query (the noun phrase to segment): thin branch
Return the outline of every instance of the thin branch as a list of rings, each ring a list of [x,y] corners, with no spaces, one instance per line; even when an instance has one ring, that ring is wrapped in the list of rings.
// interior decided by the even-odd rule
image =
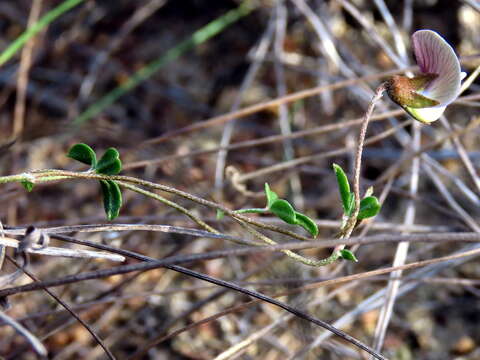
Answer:
[[[28,341],[37,354],[41,356],[47,356],[47,350],[43,344],[31,333],[24,327],[19,323],[4,313],[4,312],[0,311],[0,320],[5,323],[9,325],[13,328]]]
[[[168,233],[172,233],[206,238],[226,240],[247,245],[254,245],[259,243],[222,233],[213,233],[208,231],[190,228],[167,225],[147,224],[87,224],[83,225],[76,225],[55,227],[37,228],[46,234],[61,234],[77,232],[87,233],[96,232],[125,231],[144,231]],[[21,227],[13,229],[7,229],[3,232],[8,235],[23,235],[26,229]]]
[[[108,358],[112,360],[115,360],[115,358],[108,348],[104,344],[97,334],[91,329],[89,325],[82,320],[69,306],[54,293],[46,287],[43,287],[43,290],[49,294],[53,298],[73,316],[92,336],[94,339],[103,349]],[[30,278],[37,283],[40,281],[31,273],[24,267],[22,267],[13,259],[9,256],[6,258],[12,263],[19,269],[20,269]]]
[[[465,127],[451,132],[443,137],[428,144],[424,146],[417,151],[412,153],[405,156],[396,163],[387,171],[382,174],[374,183],[375,186],[380,184],[384,182],[392,176],[396,175],[400,170],[404,164],[410,161],[414,158],[422,155],[429,150],[433,149],[441,145],[447,141],[453,138],[470,132],[477,127],[480,126],[480,118],[476,118]]]
[[[286,170],[300,165],[309,163],[327,158],[334,157],[346,154],[355,149],[352,145],[346,147],[329,151],[323,151],[310,155],[299,157],[293,160],[284,162],[256,170],[239,176],[237,181],[240,183],[253,179],[259,176],[264,176],[271,173]],[[400,129],[411,124],[413,120],[409,119],[402,123],[383,132],[374,136],[372,136],[365,140],[365,145],[369,145],[379,141],[392,135]]]
[[[344,80],[331,84],[312,88],[293,93],[281,98],[276,99],[244,108],[237,111],[218,116],[207,120],[198,122],[183,128],[171,131],[161,136],[143,142],[139,148],[143,146],[148,146],[161,143],[179,136],[187,134],[194,131],[221,124],[235,119],[239,119],[263,110],[279,106],[279,105],[293,102],[320,94],[324,91],[332,91],[356,84],[360,82],[374,80],[385,77],[402,73],[408,70],[416,70],[417,66],[407,68],[390,70],[385,72],[368,75],[362,77]]]
[[[386,78],[393,75],[404,73],[407,71],[413,71],[418,70],[418,66],[410,66],[364,76],[340,81],[332,84],[320,86],[296,92],[276,99],[246,107],[242,109],[202,121],[196,123],[180,129],[173,130],[163,135],[148,140],[139,145],[137,149],[147,146],[158,144],[185,134],[202,129],[214,126],[245,117],[264,110],[310,97],[318,95],[325,91],[331,91],[336,90],[359,83],[367,81],[376,80],[380,78]],[[461,57],[460,62],[463,63],[477,59],[480,55]]]
[[[366,133],[369,121],[373,112],[374,107],[376,102],[381,98],[385,89],[385,82],[377,88],[373,97],[368,107],[363,119],[362,124],[359,135],[355,157],[354,175],[353,186],[353,190],[355,197],[355,207],[351,217],[356,221],[360,208],[361,195],[360,194],[360,180],[361,166],[362,156],[365,140]],[[347,230],[346,236],[349,237],[353,228]]]
[[[390,320],[393,313],[393,309],[401,283],[400,280],[392,280],[388,282],[384,305],[382,307],[375,331],[374,342],[374,348],[378,351],[382,348]],[[409,194],[413,197],[417,195],[419,178],[420,158],[414,158],[412,161],[411,170],[409,190]],[[396,266],[403,265],[407,258],[410,242],[400,242],[397,246],[392,266]],[[404,225],[413,225],[416,212],[415,202],[411,198],[407,204],[407,208],[405,212]],[[418,151],[421,141],[421,135],[420,124],[416,123],[413,126],[412,151]],[[402,270],[390,273],[391,278],[397,278],[402,276]]]
[[[168,206],[173,208],[187,216],[200,226],[206,230],[210,232],[215,234],[219,234],[219,232],[204,222],[190,211],[179,205],[174,202],[168,200],[159,195],[149,191],[147,191],[138,187],[122,181],[118,181],[117,183],[122,186],[128,189],[146,196],[154,199]]]
[[[147,191],[135,186],[118,180],[118,184],[129,189],[160,201],[184,213],[191,218],[206,230],[214,233],[218,234],[220,233],[205,223],[190,212],[177,204],[163,198],[154,193]],[[293,252],[289,250],[282,250],[286,255],[309,266],[322,266],[327,264],[323,260],[317,261],[306,258]],[[238,215],[235,211],[233,217],[239,221],[252,235],[259,239],[268,244],[273,245],[277,244],[275,241],[260,233],[251,228],[248,224],[237,217]]]
[[[157,345],[162,342],[168,329],[170,328],[179,321],[189,317],[192,313],[198,310],[205,305],[225,294],[229,290],[226,288],[222,288],[211,294],[206,298],[194,304],[188,309],[175,318],[169,321],[160,328],[153,339],[149,340],[147,344],[135,352],[130,358],[137,358],[146,354],[149,350]],[[242,276],[242,279],[246,279],[251,276],[255,274],[269,266],[277,257],[272,257],[267,261],[262,264],[262,265]],[[236,280],[235,283],[239,283]]]
[[[14,111],[13,129],[12,136],[13,138],[17,138],[23,131],[26,105],[26,98],[29,72],[32,61],[32,56],[36,42],[36,38],[32,37],[27,41],[22,50],[20,64],[18,72],[16,95],[16,101]],[[30,28],[36,23],[40,15],[43,0],[33,0],[32,3],[28,20],[27,27]]]
[[[276,135],[268,136],[258,139],[237,142],[227,146],[220,146],[205,150],[198,150],[185,153],[165,156],[158,159],[142,160],[130,163],[126,163],[123,167],[123,169],[127,170],[139,168],[153,165],[157,165],[166,162],[173,161],[185,158],[190,158],[194,156],[206,155],[228,150],[236,150],[278,142],[290,139],[295,139],[313,136],[322,134],[338,130],[342,130],[352,126],[356,126],[361,125],[364,117],[351,120],[342,120],[337,123],[333,123],[316,127],[309,129],[296,131],[288,135]],[[403,109],[385,112],[371,116],[371,121],[378,121],[387,119],[391,117],[403,115],[405,113]]]
[[[125,257],[116,254],[112,254],[105,252],[98,252],[80,249],[69,249],[56,247],[52,247],[38,248],[32,247],[24,250],[28,253],[41,255],[72,258],[95,259],[103,259],[112,261],[121,262],[125,261]],[[11,238],[4,237],[0,239],[0,245],[8,247],[18,248],[19,244],[18,240]]]
[[[208,254],[196,254],[186,255],[181,259],[172,257],[161,260],[156,260],[143,255],[138,254],[126,250],[110,247],[110,251],[114,252],[140,260],[149,262],[144,263],[125,265],[105,269],[66,276],[58,279],[52,279],[43,281],[5,289],[0,289],[0,298],[26,292],[42,289],[42,287],[55,287],[87,280],[97,279],[139,271],[144,271],[154,269],[161,267],[166,267],[176,271],[177,266],[172,264],[187,263],[199,260],[218,258],[220,253],[216,252],[212,252]],[[333,284],[338,281],[342,282],[354,280],[361,278],[385,274],[397,270],[406,270],[425,266],[431,264],[443,262],[475,255],[480,254],[480,248],[446,256],[412,263],[396,267],[390,267],[371,271],[326,281],[322,285]],[[470,242],[475,235],[478,243],[479,234],[473,233],[468,233],[464,240]],[[308,244],[299,243],[286,247],[289,248],[308,247]],[[250,249],[257,251],[262,248],[265,251],[272,251],[275,247],[257,247]],[[235,251],[242,253],[246,249],[239,249]],[[399,236],[398,240],[404,241],[406,239]],[[432,237],[433,233],[425,237],[427,238]],[[412,234],[409,238],[415,238]],[[284,245],[276,245],[280,248]]]
[[[361,198],[360,191],[360,179],[362,155],[365,142],[365,138],[369,121],[374,109],[376,103],[382,96],[385,89],[385,83],[382,83],[376,90],[374,95],[371,100],[363,119],[357,143],[355,158],[354,172],[353,189],[355,205],[353,210],[349,217],[345,226],[341,231],[341,239],[349,239],[357,223],[358,213],[359,215]],[[328,264],[332,263],[340,257],[340,251],[345,248],[344,243],[335,247],[331,256],[323,260]]]
[[[335,334],[346,341],[347,341],[370,354],[378,359],[384,360],[388,359],[382,355],[374,351],[369,347],[346,333],[338,329],[331,326],[327,323],[321,320],[315,318],[306,313],[286,304],[262,294],[255,291],[252,291],[222,280],[212,278],[203,274],[200,274],[187,269],[174,266],[172,266],[171,269],[193,277],[220,285],[242,293],[249,296],[253,297],[279,307],[298,317],[313,323]]]
[[[476,232],[480,232],[480,226],[474,218],[465,210],[462,207],[455,199],[454,197],[445,185],[433,171],[430,165],[426,163],[423,163],[422,166],[426,173],[429,174],[431,180],[440,193],[447,203],[461,218],[469,228]]]
[[[407,63],[408,56],[405,44],[403,40],[400,32],[391,13],[386,5],[384,0],[374,0],[375,4],[380,12],[392,35],[396,46],[397,52],[404,63]]]
[[[35,227],[48,234],[63,234],[77,232],[82,233],[116,231],[147,231],[169,233],[174,233],[216,239],[221,239],[225,237],[238,241],[246,241],[245,245],[254,245],[251,241],[223,233],[218,235],[202,230],[178,226],[154,224],[122,223],[94,224],[95,221],[103,220],[103,217],[84,217],[83,220],[92,224],[70,225],[51,227],[42,227],[42,223],[34,223]],[[406,226],[391,222],[383,222],[378,221],[370,223],[371,228],[380,231],[391,230],[394,232],[413,232],[417,233],[428,232],[433,232],[438,233],[450,231],[456,227],[445,225],[437,226],[433,225],[417,224],[410,226]],[[122,216],[117,219],[124,221],[140,221],[165,220],[164,216],[151,215],[149,216]],[[329,229],[338,229],[342,221],[334,220],[316,220],[317,225],[322,228]],[[26,227],[10,227],[6,226],[5,235],[15,236],[24,234]],[[277,217],[266,216],[261,218],[263,223],[282,223]],[[184,216],[168,216],[168,218],[175,222],[185,221]],[[391,190],[402,196],[410,198],[409,194],[397,188]],[[218,221],[215,217],[207,217],[201,217],[205,221],[211,222]],[[417,201],[425,201],[428,199],[417,196],[413,199]],[[228,218],[224,218],[220,222],[230,222],[235,220]]]
[[[130,33],[158,10],[165,5],[166,0],[151,0],[146,3],[139,6],[131,16],[112,37],[104,49],[98,51],[93,60],[89,66],[88,72],[84,77],[80,87],[77,102],[78,106],[84,105],[85,100],[90,96],[99,77],[98,75],[103,66],[109,59],[110,55],[116,51],[121,46],[123,41],[127,38]]]
[[[241,84],[240,88],[230,109],[230,112],[234,112],[239,109],[245,93],[247,89],[251,87],[256,76],[263,63],[265,57],[271,42],[274,29],[274,18],[272,15],[271,18],[264,33],[261,37],[254,51],[253,59]],[[219,189],[223,186],[225,165],[230,142],[235,126],[235,121],[229,121],[224,127],[217,156],[215,172],[215,188]],[[130,164],[126,164],[127,167]]]
[[[39,183],[71,179],[73,178],[103,180],[114,180],[123,186],[127,183],[147,187],[152,189],[164,191],[168,193],[174,194],[207,207],[224,212],[226,215],[231,216],[253,225],[260,227],[264,229],[273,231],[301,240],[311,240],[311,239],[274,225],[264,224],[249,217],[238,214],[224,206],[166,185],[159,184],[129,176],[110,176],[88,172],[76,172],[52,169],[46,170],[34,171],[30,173],[0,177],[0,183],[29,181],[35,183]],[[140,188],[134,187],[136,191],[163,203],[170,206],[171,202],[155,194]],[[201,226],[209,231],[212,228],[185,209],[174,203],[174,208],[183,208],[182,212],[186,214]]]
[[[375,41],[384,51],[391,60],[399,67],[404,67],[405,64],[402,58],[398,57],[388,44],[379,34],[372,23],[368,21],[367,17],[361,14],[359,10],[347,0],[336,0],[336,2],[342,6],[349,14],[357,20],[360,24],[369,34],[371,39]]]
[[[143,255],[136,254],[132,257],[147,262],[143,263],[128,265],[119,267],[67,276],[62,279],[40,281],[17,287],[0,290],[0,298],[21,292],[30,291],[63,285],[80,281],[95,279],[128,273],[134,271],[142,271],[154,269],[162,267],[224,287],[234,290],[277,306],[303,319],[313,323],[333,333],[379,359],[387,359],[371,349],[366,345],[340,330],[330,326],[329,324],[297,309],[260,293],[246,289],[233,283],[218,279],[181,267],[174,265],[165,265],[163,261],[159,261]]]
[[[405,270],[441,262],[462,258],[468,256],[476,255],[480,253],[480,249],[474,249],[474,250],[434,259],[408,264],[401,267],[381,269],[330,280],[325,281],[318,284],[313,284],[303,288],[303,290],[333,284],[337,284],[343,282],[361,279],[382,274],[401,269]],[[110,272],[111,275],[127,272],[129,271],[146,270],[158,267],[162,261],[155,261],[152,263],[142,264],[141,268],[133,268],[129,266],[118,267],[117,270],[122,267],[123,271],[118,271]],[[14,288],[13,293],[11,289],[0,290],[0,296],[5,296],[20,292],[33,290],[30,285],[26,285],[26,286]],[[180,269],[182,273],[197,277],[198,273],[192,272],[189,270],[177,267],[178,266],[170,266],[171,269],[177,271]],[[202,274],[201,279],[215,283],[219,285],[224,282],[223,281],[211,278]],[[43,286],[59,286],[47,281],[42,283]],[[146,260],[150,258],[140,255],[136,255],[135,258]],[[99,272],[95,272],[95,278],[98,278]],[[479,236],[478,234],[472,234],[474,235]],[[108,276],[108,274],[102,274]]]
[[[366,237],[352,237],[348,239],[328,239],[314,240],[307,242],[289,242],[281,244],[265,246],[253,246],[206,252],[169,257],[159,260],[164,265],[184,264],[233,256],[245,256],[259,253],[270,252],[275,252],[285,250],[297,250],[331,248],[343,244],[347,246],[360,245],[369,245],[381,243],[392,244],[400,242],[423,243],[444,243],[448,242],[461,243],[480,242],[480,234],[475,232],[469,233],[460,233],[432,233],[408,235],[378,235]],[[52,233],[50,236],[57,239],[110,252],[119,254],[126,257],[130,257],[140,259],[136,253],[123,249],[91,241],[81,240],[68,236]]]
[[[287,89],[285,71],[284,67],[280,60],[285,57],[284,48],[288,15],[288,9],[284,0],[278,0],[275,9],[275,40],[273,45],[274,57],[274,63],[275,85],[278,96],[282,97],[287,94]],[[278,107],[278,121],[281,133],[284,137],[283,145],[283,158],[288,161],[295,158],[295,151],[293,143],[288,137],[292,132],[287,105],[283,104]],[[302,189],[300,178],[297,172],[289,176],[289,183],[292,194],[292,200],[296,207],[300,209],[304,209],[304,201],[301,193]]]

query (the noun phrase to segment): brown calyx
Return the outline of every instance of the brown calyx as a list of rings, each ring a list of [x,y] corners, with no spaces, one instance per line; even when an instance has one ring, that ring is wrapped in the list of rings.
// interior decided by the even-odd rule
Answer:
[[[427,107],[439,105],[439,102],[435,100],[424,97],[417,92],[426,88],[431,81],[435,79],[438,75],[434,74],[423,74],[410,78],[400,75],[396,75],[390,78],[386,83],[386,90],[389,96],[394,102],[403,107],[408,106],[416,108],[421,107]]]

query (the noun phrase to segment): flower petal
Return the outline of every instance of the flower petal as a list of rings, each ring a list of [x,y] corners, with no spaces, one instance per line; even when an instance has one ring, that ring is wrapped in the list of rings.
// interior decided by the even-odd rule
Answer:
[[[438,120],[445,110],[447,106],[441,106],[425,108],[412,108],[405,105],[405,110],[413,117],[420,122],[428,124],[434,121]]]
[[[457,97],[460,89],[461,75],[461,71],[459,61],[453,49],[440,35],[433,31],[429,30],[421,30],[416,32],[412,36],[413,47],[416,59],[422,73],[429,74],[436,74],[439,76],[429,84],[426,89],[420,92],[423,95],[436,100],[440,102],[440,106],[448,105]]]

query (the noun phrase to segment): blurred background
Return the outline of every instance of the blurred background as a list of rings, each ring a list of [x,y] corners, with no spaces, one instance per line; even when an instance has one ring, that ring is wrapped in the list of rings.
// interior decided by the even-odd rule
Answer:
[[[233,208],[264,207],[263,185],[267,181],[277,193],[319,222],[319,239],[333,238],[340,228],[341,209],[331,164],[338,163],[351,174],[359,122],[377,86],[390,76],[414,65],[409,36],[418,29],[433,29],[442,35],[459,54],[463,70],[470,74],[480,63],[480,3],[476,0],[257,0],[249,7],[237,0],[84,0],[43,29],[0,69],[0,162],[2,176],[43,168],[86,170],[65,156],[71,144],[85,142],[100,153],[112,146],[120,150],[125,174],[174,187]],[[429,126],[418,126],[385,96],[378,105],[367,136],[380,136],[364,149],[362,187],[372,186],[385,203],[380,214],[357,234],[479,232],[480,182],[476,174],[480,165],[477,126],[451,141],[446,136],[478,121],[480,83],[477,79],[445,113],[445,118]],[[249,300],[231,291],[216,295],[221,289],[168,270],[162,269],[63,286],[55,291],[92,326],[118,359],[126,359],[171,331]],[[381,351],[390,359],[480,359],[480,297],[478,259],[470,259],[409,272],[410,279],[402,283]],[[283,311],[261,303],[164,340],[139,357],[143,359],[212,359],[253,334],[257,336],[244,349],[222,359],[366,359],[365,354],[317,328],[284,316]],[[262,254],[193,263],[192,268],[220,279],[243,281],[244,285],[269,295],[321,279],[392,266],[397,244],[377,244],[358,248],[359,264],[341,262],[325,268],[309,268],[281,255]],[[98,187],[87,181],[70,181],[38,186],[29,194],[16,184],[0,186],[0,218],[5,226],[56,226],[106,223]],[[282,300],[335,324],[371,346],[378,337],[376,330],[382,299],[373,307],[364,301],[383,294],[389,276],[311,290]],[[44,341],[51,359],[105,359],[105,354],[88,333],[42,291],[11,297],[8,313]],[[80,238],[103,242],[157,258],[239,246],[216,240],[150,232],[110,232],[76,235]],[[63,2],[50,0],[0,1],[0,49],[5,49],[29,26]],[[196,226],[188,218],[145,197],[126,191],[118,223]],[[31,271],[45,279],[113,266],[109,262],[32,257]],[[11,327],[0,326],[0,355],[7,359],[33,359],[37,356]],[[218,221],[214,211],[166,194],[224,233],[249,238],[242,228],[226,218]],[[444,256],[466,248],[466,244],[411,244],[405,262]],[[437,140],[440,144],[421,155],[417,164],[403,157]],[[304,252],[312,258],[329,256],[329,248]],[[14,268],[5,263],[1,274],[9,274]],[[246,107],[247,113],[220,117]],[[400,164],[393,176],[386,171],[394,164]],[[276,223],[274,218],[262,216],[261,221]],[[305,89],[317,89],[309,94],[297,94]],[[30,282],[25,276],[15,284]],[[276,233],[279,242],[289,240]]]

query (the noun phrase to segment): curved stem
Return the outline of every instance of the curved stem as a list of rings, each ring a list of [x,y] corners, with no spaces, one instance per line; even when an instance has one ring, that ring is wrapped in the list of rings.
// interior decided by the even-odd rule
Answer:
[[[329,257],[324,259],[318,260],[311,259],[300,255],[290,250],[286,249],[287,250],[281,250],[284,254],[295,260],[300,262],[306,265],[316,267],[324,266],[330,264],[335,261],[339,258],[338,252],[334,253]],[[244,222],[243,220],[236,216],[232,217],[239,222],[250,234],[259,239],[270,245],[278,245],[278,243],[268,237],[257,231]]]
[[[29,181],[35,184],[44,182],[77,178],[100,180],[112,180],[117,182],[121,186],[161,202],[168,206],[172,207],[188,216],[195,222],[204,229],[213,233],[219,233],[214,229],[186,209],[179,205],[162,197],[159,195],[131,184],[138,185],[169,192],[203,205],[220,210],[237,220],[246,230],[258,239],[270,245],[278,244],[273,240],[250,227],[252,225],[279,232],[304,240],[301,236],[281,228],[261,223],[242,215],[237,211],[233,211],[220,205],[170,187],[131,177],[125,176],[108,176],[91,172],[80,172],[82,173],[53,169],[47,169],[16,175],[4,177],[0,177],[0,183]],[[324,266],[336,261],[339,257],[338,251],[333,253],[330,257],[320,260],[315,260],[304,257],[290,250],[282,251],[288,256],[306,265],[313,266]],[[243,209],[246,210],[255,210],[253,209]]]
[[[201,227],[206,230],[215,234],[221,234],[217,230],[212,227],[204,222],[189,211],[185,208],[173,202],[166,199],[159,195],[149,191],[145,190],[133,185],[129,184],[125,182],[117,181],[117,183],[123,187],[146,196],[154,199],[164,204],[173,208],[189,217],[191,219]]]
[[[99,174],[92,172],[77,172],[54,169],[46,169],[12,176],[0,177],[0,183],[29,181],[35,184],[52,181],[70,179],[76,178],[81,179],[106,180],[120,181],[170,193],[204,206],[208,207],[212,209],[219,210],[230,216],[235,215],[247,223],[264,229],[282,234],[303,241],[309,241],[312,239],[307,237],[277,226],[260,222],[241,214],[237,214],[232,210],[222,205],[196,196],[178,189],[168,186],[128,176],[110,176]]]
[[[360,192],[360,181],[361,165],[364,143],[369,121],[373,112],[375,104],[381,97],[386,88],[386,84],[382,83],[376,90],[375,93],[370,102],[366,112],[363,118],[357,144],[357,147],[355,155],[354,174],[353,189],[355,202],[354,209],[349,217],[345,226],[342,230],[342,239],[348,239],[351,235],[357,223],[360,206],[361,197]],[[334,254],[341,250],[346,246],[340,245],[334,249]]]

